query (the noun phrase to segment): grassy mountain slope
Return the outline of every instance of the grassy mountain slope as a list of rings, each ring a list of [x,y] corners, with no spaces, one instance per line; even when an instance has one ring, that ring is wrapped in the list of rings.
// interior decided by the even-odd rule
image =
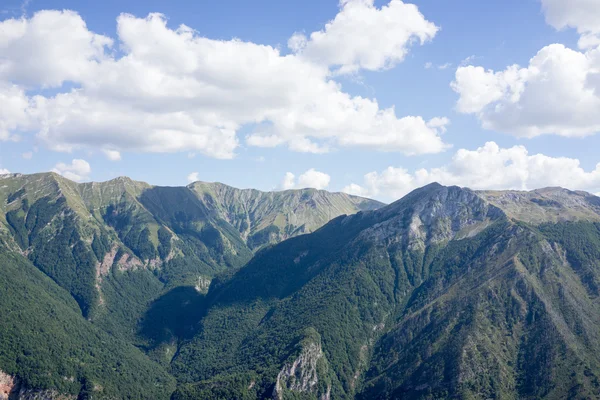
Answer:
[[[516,219],[514,202],[492,204],[480,193],[454,187],[446,188],[435,184],[416,191],[397,202],[379,210],[336,219],[312,234],[292,239],[257,254],[249,264],[228,280],[214,282],[207,296],[205,313],[195,338],[182,347],[172,363],[172,371],[182,383],[175,398],[211,398],[228,397],[251,398],[396,398],[419,399],[448,398],[592,398],[600,396],[600,340],[597,283],[600,272],[600,229],[595,212],[587,213],[567,205],[570,200],[591,211],[597,198],[579,193],[546,193],[546,197],[567,197],[560,204],[574,214],[570,221],[556,223],[552,209],[542,212],[553,217],[535,218],[536,226]],[[531,207],[556,208],[558,204],[533,201]]]
[[[242,190],[218,183],[197,182],[187,186],[209,207],[217,211],[221,217],[236,227],[251,249],[257,249],[265,245],[279,242],[290,237],[305,233],[313,232],[335,217],[346,214],[353,214],[360,211],[376,209],[384,205],[376,201],[340,193],[330,193],[325,191],[312,189],[296,190],[290,190],[278,192],[263,192],[252,189]]]

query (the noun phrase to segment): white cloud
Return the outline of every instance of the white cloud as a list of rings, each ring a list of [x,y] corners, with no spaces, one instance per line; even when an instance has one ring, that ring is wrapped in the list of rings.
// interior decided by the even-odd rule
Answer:
[[[74,11],[64,11],[44,10],[35,13],[31,18],[10,19],[0,22],[0,52],[4,55],[0,60],[0,80],[6,80],[31,86],[40,85],[44,87],[56,87],[67,81],[79,82],[90,74],[94,66],[100,61],[106,59],[105,48],[112,46],[112,39],[89,31],[84,20]]]
[[[392,0],[386,5],[378,9],[374,4],[374,0],[339,0],[340,11],[334,19],[327,23],[323,30],[312,33],[308,39],[297,32],[288,43],[290,49],[315,62],[325,65],[339,67],[337,73],[354,73],[362,69],[374,71],[391,68],[404,59],[410,46],[415,42],[424,43],[432,39],[439,29],[435,24],[425,19],[414,4],[407,4],[399,0]]]
[[[121,160],[121,154],[119,151],[107,149],[103,149],[103,152],[108,159],[112,161],[117,161]]]
[[[313,168],[308,170],[299,176],[297,182],[294,174],[290,172],[286,173],[282,182],[281,186],[283,190],[295,189],[314,188],[320,190],[326,189],[329,185],[331,178],[328,174],[318,171]]]
[[[455,80],[450,86],[460,95],[457,105],[458,111],[476,115],[484,128],[524,137],[532,137],[545,134],[554,134],[569,137],[581,137],[600,132],[600,115],[597,111],[600,106],[600,46],[600,2],[596,0],[542,0],[543,9],[548,23],[558,29],[569,27],[576,28],[581,36],[579,44],[584,51],[572,50],[560,44],[552,44],[541,49],[529,62],[527,67],[512,65],[501,71],[486,70],[482,67],[463,65],[457,69]]]
[[[542,0],[542,5],[546,18],[548,24],[559,30],[564,29],[568,27],[575,28],[581,36],[579,42],[579,47],[582,48],[596,47],[600,42],[600,2],[597,0]]]
[[[459,65],[461,66],[465,66],[470,64],[478,57],[474,55],[470,55],[461,61]]]
[[[283,190],[287,190],[294,189],[295,187],[295,176],[292,172],[287,172],[284,177],[282,181],[281,186]]]
[[[26,95],[24,90],[16,85],[4,83],[0,80],[0,141],[9,140],[17,140],[19,132],[31,127],[30,106],[30,101]],[[0,72],[2,68],[2,62],[0,57]]]
[[[187,177],[188,184],[189,183],[191,183],[199,181],[199,172],[191,172]]]
[[[68,179],[79,182],[88,179],[91,172],[91,168],[89,163],[82,159],[73,159],[71,164],[60,163],[56,164],[52,171],[61,175]]]
[[[600,132],[600,48],[584,53],[569,49],[559,43],[542,48],[536,56],[531,59],[528,67],[524,69],[514,64],[503,71],[496,72],[479,67],[470,66],[458,68],[452,87],[460,96],[456,107],[460,112],[474,114],[478,116],[484,128],[524,137],[532,137],[544,134],[555,134],[568,137],[580,137]]]
[[[7,169],[0,168],[0,175],[10,174],[10,171]]]
[[[594,170],[587,172],[581,166],[579,160],[561,157],[551,157],[541,154],[530,155],[524,146],[516,146],[509,148],[500,148],[495,142],[490,142],[475,150],[460,149],[456,152],[449,164],[440,167],[428,169],[420,169],[412,173],[403,168],[390,167],[381,172],[373,172],[366,174],[362,185],[350,184],[343,189],[346,193],[392,200],[398,199],[414,189],[433,182],[438,182],[445,185],[454,185],[479,189],[505,189],[528,190],[544,187],[555,186],[598,192],[600,188],[600,163]]]
[[[359,68],[373,70],[390,67],[403,59],[411,42],[432,39],[438,27],[424,19],[416,7],[395,0],[378,10],[369,0],[342,1],[340,12],[324,31],[313,34],[306,44],[297,33],[290,40],[290,46],[300,52],[284,56],[275,48],[237,40],[212,40],[201,36],[184,24],[172,30],[162,14],[151,14],[144,19],[125,14],[117,18],[117,40],[122,57],[112,51],[113,39],[90,32],[77,12],[40,11],[30,19],[11,19],[0,22],[0,84],[4,85],[0,91],[0,140],[7,140],[21,132],[32,131],[53,151],[71,151],[83,148],[113,152],[196,152],[218,158],[233,158],[239,145],[238,130],[247,125],[258,127],[245,139],[248,145],[265,147],[286,146],[294,151],[321,153],[336,147],[353,146],[412,154],[437,153],[447,148],[441,137],[445,127],[435,123],[443,118],[425,119],[419,116],[398,117],[394,108],[381,108],[375,99],[348,95],[334,79],[331,65],[352,69]],[[56,86],[59,93],[53,96],[27,96],[25,90]],[[314,56],[334,45],[339,51],[323,64]],[[356,16],[365,10],[364,20]],[[360,40],[361,32],[370,34]]]
[[[444,63],[446,64],[442,64],[435,66],[435,67],[440,70],[445,70],[452,66],[452,63]],[[424,66],[426,70],[427,69],[430,69],[434,67],[434,64],[431,62],[426,62]]]
[[[32,159],[33,155],[33,152],[29,151],[31,152],[28,152],[22,153],[22,158],[28,160]]]
[[[299,176],[298,183],[298,188],[307,188],[326,189],[329,185],[331,179],[329,175],[322,172],[316,171],[315,169],[311,169]]]

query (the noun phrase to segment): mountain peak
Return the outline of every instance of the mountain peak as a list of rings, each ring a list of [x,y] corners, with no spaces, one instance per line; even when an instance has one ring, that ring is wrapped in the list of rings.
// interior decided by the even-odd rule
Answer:
[[[366,229],[358,236],[357,240],[373,240],[384,243],[401,242],[408,247],[421,250],[430,244],[443,242],[457,238],[471,237],[482,231],[494,221],[505,217],[504,213],[494,205],[486,201],[475,192],[469,189],[456,186],[445,186],[434,183],[415,190],[399,200],[374,212],[375,222],[370,228]]]

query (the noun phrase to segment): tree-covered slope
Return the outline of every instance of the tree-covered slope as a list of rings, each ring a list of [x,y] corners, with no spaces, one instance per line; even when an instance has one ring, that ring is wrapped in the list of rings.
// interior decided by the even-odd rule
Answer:
[[[185,337],[185,329],[169,324],[171,315],[181,315],[191,290],[196,298],[206,291],[212,277],[224,271],[241,268],[253,255],[246,236],[230,222],[221,208],[187,187],[157,187],[125,178],[118,178],[108,182],[77,184],[53,173],[28,175],[13,174],[0,176],[0,256],[23,257],[65,291],[78,305],[82,320],[86,319],[116,338],[137,345],[161,363],[168,363],[177,349],[178,341]],[[312,198],[290,193],[295,199],[295,209],[306,207],[302,217],[312,221],[311,230],[327,221],[325,216],[342,212],[355,212],[360,208],[334,208],[338,200],[308,206]],[[285,236],[271,237],[268,241],[277,241],[302,232],[304,228]],[[319,199],[336,198],[340,196],[319,191]],[[277,213],[277,207],[285,207],[284,202],[268,206],[270,212]],[[235,204],[240,198],[232,198],[229,205],[234,208],[246,207]],[[270,202],[270,197],[265,195],[264,202]],[[332,210],[320,210],[321,205]],[[357,204],[369,201],[358,199]],[[8,304],[9,298],[0,300]]]
[[[597,213],[583,214],[571,208],[578,217],[569,222],[530,224],[518,220],[481,194],[460,188],[429,185],[382,209],[336,219],[311,235],[294,238],[257,254],[251,262],[231,278],[214,281],[204,303],[205,311],[194,338],[183,345],[172,364],[172,371],[181,383],[175,398],[382,398],[432,399],[437,398],[594,398],[600,396],[600,310],[596,284],[600,271],[600,227]],[[594,204],[594,197],[575,192],[569,199]],[[532,202],[533,206],[556,207],[555,203]]]
[[[378,204],[361,199],[311,190],[273,193],[234,189],[224,185],[196,183],[187,188],[156,187],[122,178],[104,183],[76,184],[53,174],[27,175],[0,179],[0,263],[3,295],[0,302],[7,324],[2,324],[0,370],[32,388],[87,397],[87,392],[121,398],[135,371],[143,388],[130,384],[147,398],[166,398],[174,388],[165,371],[178,380],[174,399],[389,399],[489,399],[600,398],[600,199],[589,194],[554,188],[525,192],[481,192],[433,184],[417,190],[388,206],[377,208]],[[38,338],[51,345],[38,346]],[[98,341],[105,353],[97,354]],[[144,354],[124,342],[134,343]]]
[[[44,398],[53,398],[61,394],[83,399],[99,398],[168,399],[175,386],[175,382],[165,369],[152,362],[138,349],[111,336],[81,317],[79,306],[70,295],[21,256],[8,254],[3,248],[0,254],[0,370],[13,378],[15,395],[22,389],[22,398],[32,398],[37,393]]]
[[[10,242],[10,247],[24,254],[40,269],[73,295],[86,318],[101,317],[112,310],[119,315],[125,311],[114,309],[124,302],[114,300],[121,286],[131,290],[140,283],[147,287],[165,285],[169,289],[182,285],[194,285],[224,270],[241,267],[250,259],[258,237],[273,229],[274,215],[295,215],[293,228],[286,224],[286,234],[274,235],[267,234],[261,245],[318,228],[334,216],[378,206],[377,202],[345,195],[311,191],[289,191],[282,194],[253,191],[252,210],[244,217],[252,227],[266,227],[259,235],[249,236],[239,229],[238,221],[230,218],[232,210],[248,209],[247,191],[228,188],[228,194],[220,197],[223,202],[226,198],[228,212],[224,211],[224,205],[188,187],[157,187],[125,178],[118,178],[107,182],[77,184],[53,173],[28,175],[3,175],[0,181],[0,230]],[[129,308],[144,308],[150,300],[142,293],[133,293],[131,297],[140,299],[137,305],[126,299]],[[211,184],[206,186],[218,188],[225,185]],[[154,271],[150,276],[144,271]]]

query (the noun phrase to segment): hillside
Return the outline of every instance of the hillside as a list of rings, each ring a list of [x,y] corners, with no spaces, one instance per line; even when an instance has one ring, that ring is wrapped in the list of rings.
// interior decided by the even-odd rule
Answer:
[[[212,278],[217,274],[242,267],[252,256],[255,249],[317,228],[342,212],[352,213],[364,208],[376,208],[380,203],[350,196],[310,190],[288,191],[281,195],[253,191],[251,209],[243,190],[228,188],[229,194],[220,198],[227,201],[228,210],[249,210],[244,217],[252,228],[252,236],[241,230],[221,206],[205,195],[186,187],[159,187],[125,178],[118,178],[107,182],[78,184],[53,173],[28,175],[0,175],[0,255],[18,259],[36,267],[36,273],[43,273],[77,305],[82,324],[86,323],[111,335],[120,343],[134,344],[162,363],[168,362],[175,352],[183,334],[180,329],[172,330],[151,322],[154,330],[148,330],[142,321],[154,321],[156,305],[165,305],[167,314],[177,314],[179,305],[171,299],[190,288],[194,294],[205,293]],[[2,265],[1,275],[16,279],[9,265]],[[34,370],[17,370],[20,379],[27,381]],[[3,305],[13,305],[14,292],[9,292]],[[288,223],[277,216],[295,214]],[[31,323],[47,317],[33,313]],[[281,227],[282,233],[264,234],[273,231],[274,227]],[[218,184],[203,184],[205,188],[225,186]],[[44,365],[52,362],[44,356],[40,362]],[[165,340],[155,347],[157,336]],[[83,381],[77,379],[70,391]],[[31,309],[44,309],[33,303]],[[82,339],[82,346],[93,346]],[[69,327],[76,322],[64,322]]]
[[[141,365],[140,383],[157,398],[191,399],[410,399],[463,398],[583,399],[600,397],[600,199],[588,193],[549,188],[532,191],[480,191],[430,184],[381,209],[363,199],[316,191],[268,193],[235,189],[219,184],[194,183],[188,188],[160,188],[121,178],[107,183],[75,184],[55,175],[13,176],[0,184],[4,215],[0,236],[4,311],[6,315],[0,378],[19,381],[25,387],[82,396],[108,397],[131,379],[132,363]],[[64,354],[78,354],[72,345],[93,356],[87,363],[74,362]],[[271,232],[262,243],[253,248],[250,239],[267,228]],[[361,212],[333,217],[351,204]],[[39,370],[54,364],[48,376],[38,381]],[[96,353],[97,339],[107,346],[102,358]],[[48,354],[38,347],[39,338],[53,350]],[[44,327],[40,334],[27,335],[31,327]],[[45,293],[39,298],[26,296],[35,289]],[[25,316],[13,313],[22,303]],[[58,310],[62,319],[48,320]],[[301,226],[312,233],[297,235]],[[334,219],[318,227],[329,215]],[[114,367],[115,356],[123,362]]]
[[[18,255],[10,255],[0,246],[0,375],[0,384],[9,384],[3,388],[11,392],[10,398],[34,399],[121,398],[139,399],[158,398],[167,398],[175,387],[175,381],[163,367],[151,361],[138,349],[111,336],[81,317],[78,305],[67,292],[33,266],[29,261]]]
[[[317,189],[290,190],[275,192],[263,192],[252,189],[241,190],[222,184],[197,182],[188,186],[207,206],[216,210],[220,216],[238,229],[242,237],[251,249],[255,250],[265,245],[276,243],[291,237],[301,234],[313,232],[337,216],[353,214],[359,211],[366,211],[376,209],[384,205],[376,201],[342,193],[332,193]]]
[[[153,271],[160,281],[171,288],[182,284],[193,285],[199,280],[205,280],[226,269],[240,267],[251,258],[253,249],[316,229],[335,216],[378,207],[380,203],[370,200],[320,191],[307,190],[272,193],[239,190],[218,184],[195,184],[190,187],[158,187],[126,178],[118,178],[108,182],[77,184],[53,173],[29,175],[4,175],[0,182],[0,232],[11,247],[25,253],[34,264],[72,294],[79,304],[85,316],[93,316],[96,309],[107,300],[103,291],[113,269],[123,273]]]
[[[600,307],[598,293],[600,278],[600,215],[597,211],[598,198],[584,193],[552,188],[534,192],[484,193],[433,184],[414,192],[395,203],[375,211],[335,219],[311,235],[293,238],[255,256],[249,264],[228,280],[214,282],[208,294],[203,317],[194,338],[186,343],[172,363],[172,371],[181,383],[175,398],[286,398],[343,399],[522,398],[526,399],[593,398],[600,396]]]

